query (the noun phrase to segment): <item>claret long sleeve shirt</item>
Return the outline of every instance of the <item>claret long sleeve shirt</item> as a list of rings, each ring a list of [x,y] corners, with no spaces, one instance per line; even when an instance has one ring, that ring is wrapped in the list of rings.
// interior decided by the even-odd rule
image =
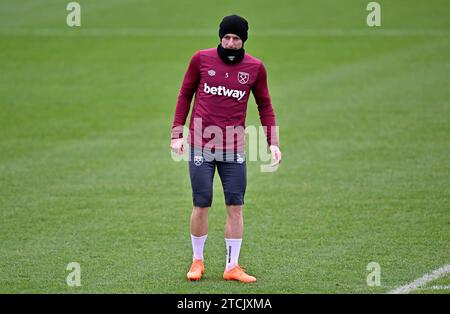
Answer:
[[[182,137],[183,128],[190,110],[190,104],[195,93],[195,98],[190,120],[188,143],[198,146],[214,145],[216,149],[235,149],[242,150],[245,144],[245,136],[244,131],[248,100],[251,92],[253,93],[258,109],[261,124],[264,128],[268,145],[278,145],[278,141],[275,126],[275,116],[267,84],[267,74],[264,64],[256,58],[246,53],[242,61],[235,64],[225,64],[219,56],[216,47],[195,52],[191,59],[180,90],[176,107],[172,128],[172,139]]]

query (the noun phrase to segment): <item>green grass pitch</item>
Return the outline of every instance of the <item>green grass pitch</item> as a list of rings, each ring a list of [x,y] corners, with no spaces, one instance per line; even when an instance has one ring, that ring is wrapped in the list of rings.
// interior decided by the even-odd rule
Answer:
[[[386,293],[450,262],[450,3],[445,0],[381,0],[381,27],[367,27],[367,0],[333,1],[207,1],[81,0],[81,27],[69,28],[66,23],[68,0],[0,0],[0,293]],[[172,161],[169,149],[170,129],[179,88],[189,59],[196,50],[218,45],[218,24],[223,16],[234,13],[247,17],[250,27],[246,51],[264,61],[268,72],[269,86],[280,132],[283,162],[276,173],[260,173],[260,162],[248,162],[248,185],[244,211],[245,229],[240,261],[259,282],[249,285],[221,280],[225,262],[224,226],[226,213],[221,185],[217,175],[205,250],[206,274],[201,282],[190,283],[185,279],[191,260],[189,224],[192,202],[187,163]],[[81,267],[81,287],[69,287],[66,282],[68,263],[77,261]],[[367,263],[378,262],[381,268],[381,286],[367,286]],[[247,125],[260,125],[253,96],[248,106]],[[450,290],[433,290],[433,281],[415,293],[446,293]],[[441,286],[449,285],[448,275],[435,282]]]

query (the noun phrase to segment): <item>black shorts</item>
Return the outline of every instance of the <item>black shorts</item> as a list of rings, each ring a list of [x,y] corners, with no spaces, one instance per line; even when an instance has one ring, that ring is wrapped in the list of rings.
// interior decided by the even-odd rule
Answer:
[[[211,207],[213,196],[213,182],[216,166],[222,183],[225,199],[225,205],[243,205],[246,187],[246,180],[247,178],[245,157],[241,154],[234,153],[234,158],[229,159],[216,158],[199,150],[191,148],[190,153],[189,168],[193,200],[193,205],[197,207]]]

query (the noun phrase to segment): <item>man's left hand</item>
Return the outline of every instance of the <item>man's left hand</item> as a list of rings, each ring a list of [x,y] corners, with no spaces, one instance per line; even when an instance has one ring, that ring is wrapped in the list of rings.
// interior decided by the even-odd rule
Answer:
[[[271,165],[271,167],[274,167],[281,163],[282,157],[281,151],[280,151],[279,147],[274,145],[270,145],[269,148],[270,149],[273,162]]]

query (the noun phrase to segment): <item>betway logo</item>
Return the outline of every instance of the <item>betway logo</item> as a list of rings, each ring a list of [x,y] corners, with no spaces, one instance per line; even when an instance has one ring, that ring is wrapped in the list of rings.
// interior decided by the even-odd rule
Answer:
[[[212,87],[214,86],[208,86],[207,83],[204,83],[204,92],[208,94],[225,96],[234,98],[240,101],[245,95],[247,93],[244,91],[236,90],[232,89],[228,89],[224,86]]]

